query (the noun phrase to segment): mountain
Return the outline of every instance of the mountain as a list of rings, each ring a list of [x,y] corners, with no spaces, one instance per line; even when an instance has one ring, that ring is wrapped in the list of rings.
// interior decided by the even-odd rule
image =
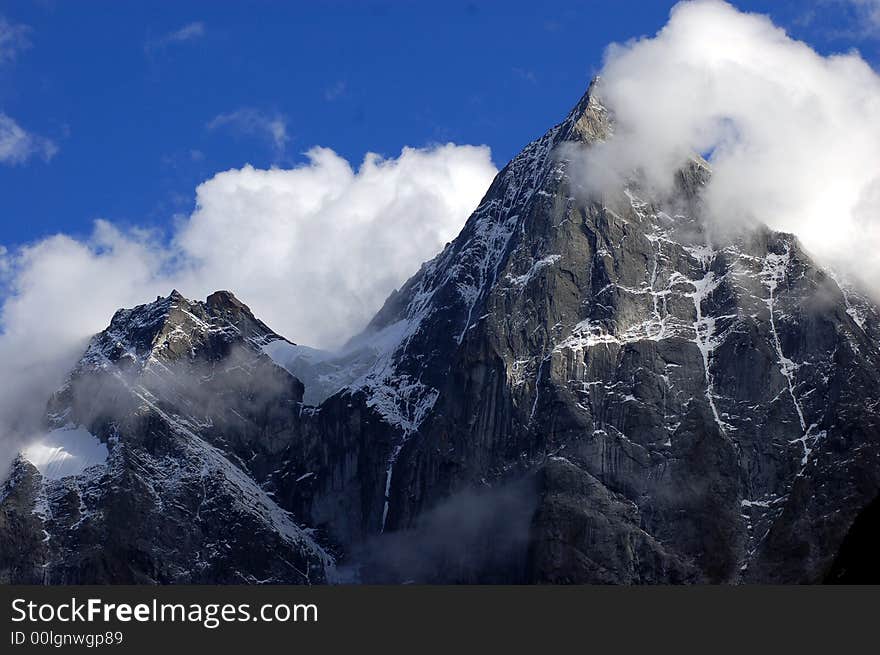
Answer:
[[[68,381],[49,401],[47,450],[60,450],[56,443],[68,444],[73,430],[106,446],[104,461],[77,462],[75,455],[61,450],[62,459],[68,462],[62,478],[47,468],[42,475],[26,457],[19,457],[0,497],[0,557],[3,582],[67,584],[100,583],[324,583],[332,575],[334,559],[303,526],[277,504],[261,485],[272,473],[276,457],[298,428],[302,385],[262,352],[263,345],[282,339],[253,317],[249,309],[227,292],[213,293],[205,303],[188,301],[175,291],[166,298],[115,314],[108,329],[94,337]]]
[[[592,86],[564,121],[527,146],[500,172],[457,238],[402,286],[340,355],[295,346],[273,332],[228,292],[218,292],[199,304],[176,294],[115,315],[109,328],[95,337],[68,382],[49,402],[50,437],[77,432],[93,435],[89,454],[106,447],[106,459],[57,480],[39,472],[24,453],[0,495],[0,575],[9,582],[260,582],[795,583],[876,579],[877,509],[880,499],[880,314],[872,300],[815,263],[794,237],[758,225],[731,236],[716,235],[699,199],[712,170],[697,156],[678,173],[676,193],[660,195],[632,180],[595,198],[585,194],[570,161],[572,153],[608,138],[614,122]]]

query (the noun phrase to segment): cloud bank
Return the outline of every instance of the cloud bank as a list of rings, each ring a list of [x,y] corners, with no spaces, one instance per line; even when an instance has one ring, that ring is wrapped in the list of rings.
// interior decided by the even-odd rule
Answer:
[[[79,357],[89,337],[105,327],[116,309],[146,302],[175,288],[191,298],[203,298],[215,289],[230,289],[272,328],[296,342],[319,347],[335,347],[362,328],[392,291],[456,235],[496,174],[488,148],[448,144],[424,149],[405,148],[397,158],[386,160],[371,152],[357,170],[329,148],[309,150],[307,163],[294,169],[259,170],[250,166],[219,173],[196,188],[196,211],[180,219],[170,238],[143,229],[122,230],[106,220],[98,220],[90,237],[84,241],[60,234],[12,252],[0,247],[0,280],[5,298],[0,315],[0,433],[0,467],[8,462],[39,426],[47,399]]]
[[[184,276],[183,286],[207,291],[216,286],[237,290],[271,324],[291,338],[310,345],[332,346],[340,343],[368,320],[392,290],[455,236],[488,187],[496,171],[487,148],[447,145],[425,150],[405,148],[397,159],[386,160],[369,153],[357,171],[330,149],[317,147],[308,152],[310,165],[292,170],[258,170],[251,167],[219,174],[197,188],[197,209],[175,237],[176,246],[194,264],[194,273]]]
[[[640,170],[651,185],[668,190],[675,172],[694,151],[709,156],[714,173],[705,193],[707,214],[725,228],[758,219],[776,229],[796,233],[809,251],[832,265],[856,264],[859,276],[880,290],[880,149],[880,77],[856,52],[826,57],[793,39],[764,16],[743,13],[728,4],[715,0],[678,3],[673,9],[668,23],[655,36],[608,47],[598,94],[615,115],[615,136],[585,155],[585,175],[597,188]]]

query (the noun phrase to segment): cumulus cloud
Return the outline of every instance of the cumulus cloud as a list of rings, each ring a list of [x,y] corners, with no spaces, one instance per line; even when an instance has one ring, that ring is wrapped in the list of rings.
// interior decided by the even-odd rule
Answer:
[[[252,108],[243,108],[230,113],[220,114],[207,123],[206,127],[210,130],[215,130],[219,128],[225,128],[242,135],[260,137],[268,141],[278,153],[283,152],[289,139],[286,121],[284,117],[277,113],[271,115]]]
[[[671,188],[674,173],[695,151],[710,158],[714,174],[705,191],[706,214],[724,228],[756,220],[798,235],[807,248],[827,263],[843,265],[857,261],[858,272],[878,289],[880,285],[880,163],[880,76],[855,52],[824,57],[804,43],[794,40],[764,16],[744,13],[719,0],[701,0],[675,5],[667,24],[655,36],[608,47],[598,94],[615,116],[615,135],[585,154],[584,178],[600,189],[638,170],[648,183],[662,190]]]
[[[405,148],[397,159],[384,160],[376,154],[368,154],[357,171],[330,149],[316,148],[308,152],[309,165],[291,170],[245,168],[216,175],[197,189],[197,209],[176,237],[176,246],[197,264],[192,285],[204,291],[216,286],[240,289],[269,322],[285,329],[288,337],[313,345],[336,345],[369,319],[390,292],[457,233],[496,173],[487,148],[447,145],[424,150]]]
[[[12,62],[20,52],[30,47],[29,37],[30,29],[27,25],[11,23],[0,15],[0,64],[4,64]]]
[[[32,437],[45,410],[45,401],[77,359],[90,336],[105,327],[116,309],[149,301],[176,288],[191,298],[203,298],[215,289],[230,289],[274,329],[297,343],[334,348],[365,325],[390,292],[454,237],[496,174],[487,147],[446,145],[423,149],[405,148],[397,158],[387,160],[369,153],[357,169],[327,147],[309,150],[307,164],[291,169],[258,170],[250,166],[219,173],[197,187],[195,212],[182,219],[169,239],[146,230],[122,230],[107,221],[97,221],[90,239],[80,240],[61,234],[17,250],[0,249],[0,275],[5,297],[0,313],[0,400],[0,459],[12,459],[20,444]]]
[[[22,164],[34,157],[38,157],[48,162],[56,153],[58,149],[54,142],[44,137],[28,132],[13,119],[0,111],[0,163],[7,164]]]

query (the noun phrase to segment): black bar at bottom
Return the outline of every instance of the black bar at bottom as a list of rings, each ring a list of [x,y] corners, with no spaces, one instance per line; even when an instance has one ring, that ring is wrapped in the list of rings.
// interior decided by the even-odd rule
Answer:
[[[875,641],[879,587],[438,587],[416,586],[386,587],[34,587],[2,586],[0,590],[4,630],[0,638],[0,653],[82,650],[108,652],[178,653],[195,649],[209,653],[296,652],[336,653],[351,648],[370,653],[473,652],[551,652],[577,648],[576,652],[639,652],[661,648],[706,653],[722,652],[763,653],[776,646],[783,652],[859,652]]]

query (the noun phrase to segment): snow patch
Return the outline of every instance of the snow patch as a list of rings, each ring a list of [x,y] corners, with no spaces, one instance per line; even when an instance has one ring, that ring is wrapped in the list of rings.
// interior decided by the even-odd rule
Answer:
[[[540,271],[545,268],[549,267],[561,259],[561,255],[557,254],[551,254],[533,263],[529,270],[523,275],[513,277],[508,274],[508,279],[514,286],[523,287]]]
[[[50,432],[24,449],[21,455],[35,466],[43,476],[49,479],[58,479],[79,474],[89,467],[105,464],[108,456],[107,446],[85,429],[80,427],[65,427]]]
[[[768,309],[771,333],[780,371],[787,381],[788,390],[799,420],[805,438],[808,432],[803,410],[795,392],[796,378],[796,372],[800,365],[784,355],[778,333],[775,316],[775,292],[781,282],[785,281],[787,269],[790,261],[790,251],[787,246],[783,254],[768,253],[761,273],[763,284],[768,290],[768,297],[765,301]]]

